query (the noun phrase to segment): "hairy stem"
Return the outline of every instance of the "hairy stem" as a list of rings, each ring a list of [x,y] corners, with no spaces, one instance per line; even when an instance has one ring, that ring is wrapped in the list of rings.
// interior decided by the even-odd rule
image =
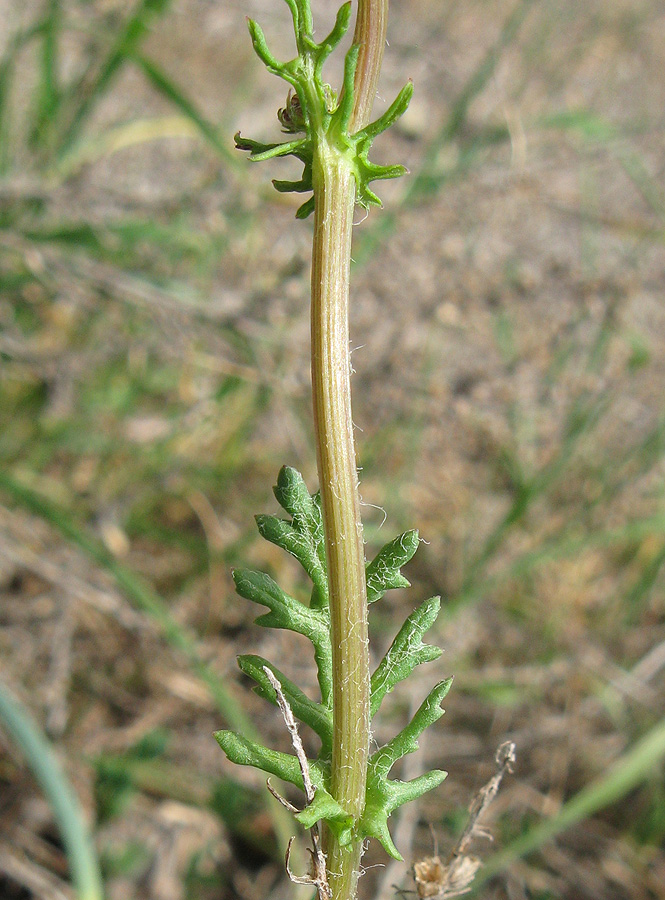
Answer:
[[[389,0],[359,0],[354,36],[354,43],[360,46],[354,86],[354,106],[350,123],[350,131],[354,132],[366,126],[370,119],[373,103],[377,92],[380,72],[386,40]]]
[[[351,407],[348,311],[352,227],[355,198],[355,182],[349,161],[324,139],[319,142],[312,166],[315,209],[312,273],[312,374],[315,433],[330,588],[331,633],[333,660],[333,743],[331,792],[340,805],[357,820],[364,810],[369,746],[369,705],[370,683],[367,621],[367,602],[363,539]],[[385,39],[388,0],[360,0],[354,39],[361,47],[354,89],[352,132],[367,124],[376,90]],[[355,896],[363,845],[359,837],[342,848],[331,831],[326,834],[328,879],[334,900],[352,900]]]
[[[315,157],[313,173],[315,212],[312,273],[312,376],[317,455],[329,575],[333,677],[333,749],[331,785],[332,795],[353,817],[359,818],[364,808],[369,740],[369,667],[364,553],[351,410],[348,311],[350,252],[355,193],[353,173],[344,157],[323,145]],[[347,900],[354,896],[362,842],[358,841],[346,848],[339,847],[332,834],[326,836],[329,880],[334,900]]]

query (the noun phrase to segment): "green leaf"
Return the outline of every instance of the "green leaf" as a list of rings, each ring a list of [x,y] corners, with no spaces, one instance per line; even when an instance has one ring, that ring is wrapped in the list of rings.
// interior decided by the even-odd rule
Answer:
[[[304,36],[310,36],[313,28],[311,9],[309,0],[285,0],[292,14],[294,25],[294,30],[300,47],[300,39]]]
[[[411,721],[390,741],[374,753],[370,758],[369,764],[373,772],[385,776],[390,770],[396,761],[405,755],[418,749],[418,738],[424,730],[438,720],[445,713],[440,705],[447,694],[452,683],[453,678],[448,678],[435,686],[423,702]]]
[[[302,220],[308,218],[314,211],[315,205],[315,201],[313,196],[300,206],[296,212],[296,218]]]
[[[369,146],[377,136],[393,125],[396,120],[402,116],[408,107],[413,94],[414,87],[412,81],[409,81],[402,89],[388,109],[376,120],[355,134],[354,136],[358,141],[359,146],[365,145]]]
[[[269,749],[254,741],[228,730],[222,730],[214,733],[214,737],[229,759],[236,764],[251,766],[273,775],[304,790],[304,785],[300,768],[297,758],[293,755]]]
[[[150,59],[140,53],[136,52],[132,54],[132,58],[141,68],[154,87],[173,105],[180,110],[183,115],[190,120],[199,131],[205,140],[226,160],[234,159],[231,148],[227,146],[227,141],[221,139],[217,127],[207,119],[196,105],[176,83],[170,79],[164,71]]]
[[[281,193],[293,192],[298,193],[304,193],[312,190],[311,177],[311,173],[308,181],[303,174],[303,179],[297,181],[293,181],[273,179],[272,184],[277,191]]]
[[[267,748],[256,742],[230,731],[223,730],[214,733],[214,737],[229,759],[236,764],[252,766],[294,785],[304,791],[304,784],[299,763],[296,756]],[[350,840],[352,818],[337,802],[327,790],[328,768],[319,762],[309,762],[309,772],[312,783],[316,789],[313,802],[295,816],[304,826],[309,828],[322,818],[338,833]]]
[[[248,18],[247,23],[254,50],[269,71],[279,77],[285,77],[285,67],[270,51],[263,31],[258,23],[254,20]]]
[[[342,134],[348,134],[348,128],[351,115],[353,108],[354,86],[354,81],[360,48],[358,44],[352,44],[345,57],[343,84],[343,89],[339,104],[334,117],[337,126]]]
[[[374,838],[380,842],[389,855],[398,860],[403,859],[393,842],[388,827],[388,819],[394,810],[405,803],[418,798],[439,785],[447,777],[447,772],[440,770],[433,770],[407,782],[394,781],[378,776],[370,770],[368,774],[366,805],[358,830],[362,836]]]
[[[397,178],[409,172],[403,165],[394,165],[380,166],[369,163],[362,154],[358,154],[356,162],[357,168],[356,180],[357,186],[357,203],[366,208],[372,205],[382,207],[382,201],[374,191],[369,188],[369,183],[376,180],[383,180]]]
[[[322,566],[326,568],[326,554],[322,514],[320,504],[319,494],[310,495],[304,480],[299,472],[293,468],[284,466],[279,473],[276,485],[273,490],[276,498],[281,507],[292,516],[293,527],[300,532],[309,535],[313,543]]]
[[[413,801],[442,783],[449,774],[443,770],[432,770],[409,781],[392,780],[387,782],[389,787],[388,796],[388,808],[391,814],[397,808],[405,803]]]
[[[262,667],[267,666],[276,677],[280,684],[284,694],[295,717],[309,726],[320,737],[322,744],[320,756],[327,758],[331,755],[332,732],[332,718],[329,710],[309,698],[275,666],[258,655],[240,655],[238,659],[238,664],[242,672],[252,678],[257,684],[256,692],[275,705],[278,705],[275,691],[265,673]]]
[[[346,33],[349,27],[352,11],[352,2],[350,0],[340,7],[337,14],[335,23],[330,33],[318,45],[316,74],[320,77],[323,64],[330,54],[340,42]]]
[[[310,828],[320,820],[325,820],[327,824],[335,833],[341,845],[351,842],[352,833],[353,817],[348,814],[326,790],[317,787],[314,798],[311,803],[294,817],[306,828]]]
[[[440,609],[440,597],[433,597],[426,601],[407,618],[394,640],[391,646],[373,674],[371,681],[371,699],[370,708],[372,717],[376,714],[385,695],[394,689],[396,684],[407,678],[418,665],[437,659],[442,653],[440,648],[422,643],[422,637],[434,624]]]
[[[232,572],[237,592],[243,597],[270,608],[270,612],[256,619],[256,623],[262,626],[290,630],[308,637],[314,646],[314,650],[323,705],[328,706],[330,701],[332,686],[332,656],[329,631],[329,618],[327,610],[310,609],[283,592],[277,583],[266,574],[246,569],[237,569]]]
[[[291,141],[266,145],[264,145],[265,149],[253,151],[250,156],[250,161],[259,161],[291,155],[299,156],[300,152],[306,150],[306,142],[304,138]]]
[[[80,101],[72,116],[61,142],[59,153],[61,159],[71,150],[85,123],[116,77],[123,67],[132,57],[149,33],[151,22],[166,12],[172,0],[140,0],[118,34],[107,56],[96,69],[98,75],[89,83],[85,83],[87,73],[83,74],[76,85],[69,89],[70,100]]]
[[[411,530],[401,535],[385,545],[371,562],[366,566],[367,591],[368,603],[373,603],[382,597],[387,590],[392,589],[409,587],[410,583],[405,577],[401,575],[400,568],[410,561],[419,546],[419,534],[417,530]]]
[[[356,184],[356,199],[361,206],[381,205],[381,200],[369,186],[370,181],[398,177],[407,171],[402,165],[379,166],[368,161],[368,153],[374,138],[393,124],[406,111],[414,86],[409,82],[382,116],[352,136],[348,131],[354,103],[354,83],[360,47],[353,42],[345,56],[343,82],[339,102],[335,108],[335,93],[323,79],[323,64],[349,28],[352,2],[345,2],[338,11],[334,27],[321,43],[314,41],[310,0],[285,0],[292,13],[298,56],[283,64],[271,53],[262,30],[254,20],[247,20],[254,49],[269,71],[285,80],[295,88],[301,106],[306,136],[302,141],[249,147],[249,142],[236,144],[241,149],[251,149],[253,160],[269,159],[277,156],[294,155],[306,165],[303,177],[297,181],[274,181],[275,188],[281,192],[304,192],[310,189],[311,171],[314,156],[325,143],[327,153],[332,147],[353,165]],[[315,208],[313,195],[297,209],[296,218],[306,219]]]
[[[292,516],[294,527],[301,531],[308,531],[323,546],[323,525],[320,507],[313,496],[309,492],[302,476],[296,469],[284,465],[279,473],[276,485],[273,490],[279,505]]]
[[[260,515],[255,517],[260,534],[267,540],[283,549],[297,559],[316,587],[318,594],[327,604],[328,600],[328,582],[325,567],[322,563],[317,551],[317,547],[310,531],[299,531],[288,521],[270,515]]]
[[[285,0],[285,1],[291,12],[293,20],[295,36],[297,36],[302,33],[301,16],[298,0]]]
[[[273,147],[278,146],[278,144],[274,143],[267,144],[243,137],[239,131],[234,136],[234,141],[236,149],[248,151],[251,153],[263,151]]]
[[[307,829],[323,819],[342,847],[358,837],[378,839],[391,856],[401,859],[388,830],[388,819],[393,810],[438,785],[447,774],[439,769],[407,782],[387,778],[394,763],[404,755],[417,750],[420,733],[444,713],[440,706],[450,687],[452,678],[438,684],[430,693],[407,726],[369,758],[365,809],[360,819],[354,819],[335,801],[329,789],[333,731],[331,705],[332,661],[328,607],[314,604],[314,599],[328,593],[322,518],[319,494],[310,495],[302,476],[294,469],[282,467],[274,491],[279,504],[291,516],[290,520],[268,515],[256,516],[260,535],[297,558],[315,585],[312,605],[308,607],[284,592],[268,574],[242,569],[234,570],[233,577],[239,594],[270,609],[256,620],[261,625],[287,629],[308,637],[314,646],[323,702],[316,703],[278,669],[258,655],[243,655],[237,660],[242,671],[255,681],[257,692],[276,706],[279,701],[266,669],[274,674],[295,717],[312,728],[322,741],[318,760],[308,763],[316,793],[311,803],[295,816]],[[418,664],[438,658],[440,649],[423,643],[423,635],[435,623],[440,607],[440,598],[432,597],[415,610],[404,623],[371,679],[371,715],[376,713],[384,696],[411,673]],[[239,764],[250,765],[304,788],[299,762],[294,755],[276,752],[231,731],[222,731],[214,735],[231,760]],[[409,586],[399,568],[412,558],[420,542],[417,530],[402,534],[384,546],[366,568],[369,597],[375,601],[388,589]]]
[[[397,760],[418,748],[418,738],[427,727],[444,715],[440,705],[448,691],[452,682],[450,677],[435,686],[407,726],[394,738],[370,756],[367,779],[366,804],[358,831],[365,837],[373,837],[381,842],[387,852],[396,859],[402,859],[391,838],[388,827],[388,818],[397,807],[418,797],[440,784],[448,774],[441,770],[434,770],[408,782],[392,781],[387,778],[388,773]]]

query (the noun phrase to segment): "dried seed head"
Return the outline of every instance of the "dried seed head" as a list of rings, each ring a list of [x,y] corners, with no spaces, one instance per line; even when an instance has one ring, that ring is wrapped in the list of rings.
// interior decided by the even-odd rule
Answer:
[[[439,857],[434,855],[433,857],[426,857],[414,864],[414,878],[417,888],[417,893],[420,898],[429,898],[438,896],[441,892],[445,873],[445,869]]]
[[[420,900],[447,900],[464,895],[469,891],[476,874],[481,864],[480,860],[475,856],[466,855],[455,857],[445,866],[438,856],[428,857],[414,864],[414,879],[416,883],[417,894]]]
[[[285,107],[278,110],[277,116],[285,132],[294,134],[306,131],[306,125],[300,100],[297,94],[289,89]]]

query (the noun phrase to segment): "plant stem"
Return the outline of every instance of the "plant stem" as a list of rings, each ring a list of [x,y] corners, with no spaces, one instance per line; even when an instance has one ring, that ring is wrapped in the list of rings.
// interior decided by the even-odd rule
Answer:
[[[312,161],[315,208],[312,270],[312,301],[311,314],[313,403],[319,477],[328,566],[333,664],[333,741],[331,791],[337,802],[357,820],[364,810],[369,744],[369,705],[370,683],[364,550],[351,407],[348,309],[351,242],[356,187],[351,166],[343,154],[322,138]],[[384,45],[388,0],[360,0],[354,39],[361,47],[354,88],[353,131],[367,124],[376,90]],[[355,897],[363,842],[358,837],[342,848],[331,831],[326,832],[327,872],[333,900],[351,900]]]
[[[354,83],[354,106],[350,122],[350,131],[355,132],[368,124],[377,90],[384,49],[386,42],[389,0],[359,0],[353,42],[359,45],[360,49]]]
[[[333,744],[331,792],[340,805],[357,819],[364,809],[369,736],[369,666],[364,552],[351,412],[348,307],[350,256],[355,193],[353,173],[347,161],[332,149],[328,154],[323,147],[315,156],[313,174],[315,209],[312,275],[312,375],[317,457],[329,576],[333,677]],[[329,880],[334,900],[346,900],[354,896],[361,850],[361,840],[341,849],[330,832],[326,841]]]

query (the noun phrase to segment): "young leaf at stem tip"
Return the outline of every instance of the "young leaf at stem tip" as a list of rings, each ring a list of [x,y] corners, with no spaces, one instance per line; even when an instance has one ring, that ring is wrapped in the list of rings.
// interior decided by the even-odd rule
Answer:
[[[286,107],[278,111],[278,117],[286,132],[304,131],[304,137],[294,141],[264,144],[235,135],[236,148],[249,152],[252,161],[292,155],[301,161],[304,167],[302,176],[298,181],[273,180],[277,191],[302,193],[313,190],[312,171],[315,155],[321,151],[338,153],[347,160],[356,181],[356,200],[361,206],[381,205],[381,200],[369,186],[372,181],[396,178],[408,172],[402,165],[378,165],[369,161],[368,154],[374,139],[393,124],[406,110],[413,92],[413,83],[409,81],[386,111],[372,123],[355,133],[350,133],[349,127],[354,101],[354,80],[360,45],[352,44],[345,57],[343,84],[338,101],[329,85],[324,82],[322,71],[324,63],[349,29],[352,3],[348,2],[340,6],[333,29],[319,44],[314,39],[309,0],[286,0],[292,14],[298,55],[290,61],[281,62],[271,53],[262,29],[254,20],[248,19],[248,26],[254,50],[269,71],[288,82],[295,91],[295,96],[290,91]],[[313,195],[297,209],[296,218],[306,218],[314,209]],[[296,102],[298,112],[296,128],[288,109]]]

